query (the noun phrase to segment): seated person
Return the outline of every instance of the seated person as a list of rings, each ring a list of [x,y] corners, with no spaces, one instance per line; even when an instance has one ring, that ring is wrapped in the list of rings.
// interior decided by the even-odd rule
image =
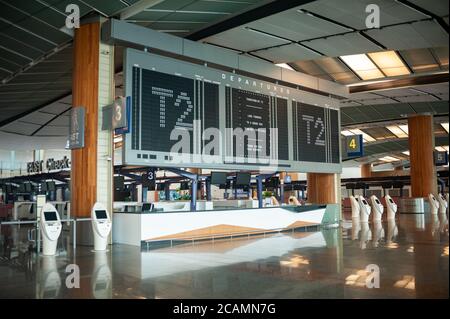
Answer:
[[[297,198],[294,196],[290,196],[288,201],[290,205],[295,205],[299,206],[301,205]]]

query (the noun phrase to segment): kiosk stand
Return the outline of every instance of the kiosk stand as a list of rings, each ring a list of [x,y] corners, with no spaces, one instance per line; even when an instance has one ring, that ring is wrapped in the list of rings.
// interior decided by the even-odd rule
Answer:
[[[106,250],[108,239],[109,234],[111,230],[111,220],[106,208],[102,203],[96,203],[93,207],[91,212],[92,226],[94,237],[94,251],[102,251]]]
[[[430,193],[428,197],[429,201],[430,209],[431,214],[436,215],[438,212],[440,206],[438,201],[436,199],[433,194]]]
[[[368,223],[369,217],[371,213],[371,208],[369,204],[364,197],[360,195],[358,200],[360,205],[360,214],[361,222],[366,223]]]
[[[387,195],[386,194],[385,199],[387,210],[387,219],[390,220],[395,219],[395,216],[398,208],[397,205],[390,196],[391,195]]]
[[[43,255],[52,256],[56,254],[56,251],[58,239],[61,233],[62,227],[59,215],[56,209],[52,204],[46,203],[43,207],[40,216],[40,226],[42,234]]]
[[[439,213],[444,214],[446,213],[448,206],[448,205],[447,201],[443,194],[439,193],[438,197],[439,205]]]
[[[352,215],[352,219],[359,219],[360,217],[360,213],[361,209],[360,208],[360,204],[358,203],[358,199],[352,195],[350,197],[351,207]]]
[[[384,207],[383,205],[375,195],[373,195],[371,196],[371,200],[373,211],[373,220],[376,221],[381,221],[384,209]]]

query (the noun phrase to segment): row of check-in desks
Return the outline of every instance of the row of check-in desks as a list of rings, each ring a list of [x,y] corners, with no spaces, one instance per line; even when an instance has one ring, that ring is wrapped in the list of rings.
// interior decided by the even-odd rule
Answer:
[[[190,201],[161,201],[159,202],[150,203],[134,202],[114,202],[114,212],[127,213],[149,213],[153,212],[158,213],[164,212],[189,211],[191,210]],[[237,199],[235,200],[225,200],[203,201],[197,201],[197,205],[196,210],[201,211],[205,211],[221,209],[250,208],[258,208],[258,201],[249,199]]]
[[[36,219],[37,215],[37,209],[36,202],[26,201],[19,201],[14,203],[12,214],[12,220],[32,220]],[[60,214],[62,219],[66,219],[70,218],[70,201],[51,201],[47,203],[49,203],[55,206],[55,207]]]

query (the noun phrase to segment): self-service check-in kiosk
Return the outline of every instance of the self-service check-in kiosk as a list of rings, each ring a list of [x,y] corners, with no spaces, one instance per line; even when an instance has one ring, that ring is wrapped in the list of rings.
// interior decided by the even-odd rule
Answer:
[[[390,220],[395,219],[395,216],[398,208],[397,205],[394,201],[390,196],[391,195],[387,195],[386,194],[385,199],[387,210],[387,219]]]
[[[438,195],[439,207],[439,211],[441,214],[445,214],[447,210],[448,206],[447,200],[446,199],[443,194],[439,193]]]
[[[372,195],[371,198],[372,209],[373,215],[373,220],[376,221],[381,221],[384,209],[384,207],[383,205],[377,197],[378,196]]]
[[[440,206],[438,201],[434,196],[434,195],[430,193],[428,197],[429,201],[430,211],[431,214],[437,214]]]
[[[369,219],[369,217],[371,213],[371,208],[369,204],[366,199],[362,196],[360,195],[358,201],[360,205],[360,214],[361,222],[363,222],[367,223]]]
[[[105,206],[100,203],[96,203],[92,209],[91,217],[92,221],[92,225],[94,237],[94,250],[98,251],[102,251],[106,250],[108,239],[109,234],[111,230],[111,220],[108,212]]]
[[[42,236],[43,255],[51,256],[56,254],[56,251],[58,239],[61,233],[62,227],[59,215],[57,210],[52,204],[46,203],[43,207],[41,211],[40,218],[40,224]]]
[[[360,217],[360,205],[358,201],[358,198],[354,197],[355,196],[350,196],[351,209],[352,213],[352,219],[359,219]]]

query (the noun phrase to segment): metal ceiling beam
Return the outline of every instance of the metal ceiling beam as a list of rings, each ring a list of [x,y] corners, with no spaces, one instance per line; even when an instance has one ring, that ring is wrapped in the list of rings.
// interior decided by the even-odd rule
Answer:
[[[38,18],[31,14],[17,7],[2,0],[0,0],[0,3],[2,3],[12,8],[17,11],[18,11],[32,19],[33,19],[48,26],[49,27],[58,31],[60,31],[60,29],[50,24],[43,20]]]
[[[395,1],[413,10],[430,17],[434,19],[441,27],[444,31],[449,32],[449,24],[448,26],[444,19],[433,13],[411,2],[407,0],[397,0]]]
[[[0,16],[0,21],[2,21],[14,27],[30,34],[40,39],[53,45],[53,46],[57,46],[58,44],[48,39],[33,32],[18,25],[13,22],[10,21],[1,17]]]
[[[150,8],[164,1],[165,0],[141,0],[122,11],[121,10],[120,16],[120,20],[125,20],[137,14],[142,12],[146,9]]]
[[[399,79],[387,81],[382,81],[374,83],[368,84],[363,84],[349,87],[350,94],[355,93],[367,92],[372,91],[407,87],[419,85],[433,84],[449,82],[449,73],[441,73],[441,74],[418,76],[403,79]]]
[[[207,26],[186,36],[186,38],[195,41],[197,41],[234,28],[246,24],[289,9],[312,2],[314,0],[295,0],[291,1],[281,0],[275,1],[264,1],[263,5],[258,4],[249,9],[244,12],[235,14],[220,21]]]
[[[50,104],[57,102],[62,99],[70,95],[72,93],[70,92],[67,93],[59,96],[51,100],[39,105],[19,114],[18,114],[0,122],[0,128],[12,122],[32,113],[41,109]]]
[[[61,112],[53,117],[48,121],[41,125],[40,128],[39,128],[33,132],[30,136],[33,136],[40,131],[49,124],[55,120],[59,117],[62,116],[70,110],[71,110],[71,108],[67,108],[67,109],[62,112]]]

